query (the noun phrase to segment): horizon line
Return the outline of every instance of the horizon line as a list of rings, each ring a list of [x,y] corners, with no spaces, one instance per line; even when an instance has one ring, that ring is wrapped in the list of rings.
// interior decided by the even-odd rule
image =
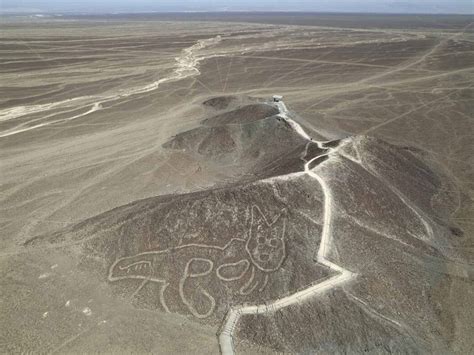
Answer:
[[[111,12],[103,11],[94,12],[80,11],[60,11],[40,10],[32,11],[4,10],[0,8],[0,15],[20,16],[31,15],[64,16],[79,15],[84,16],[123,15],[134,15],[185,14],[231,14],[235,13],[256,14],[268,14],[272,13],[289,14],[329,14],[368,15],[445,15],[466,16],[470,16],[474,15],[474,12],[469,13],[449,12],[393,12],[341,11],[329,11],[307,10],[191,10],[169,11],[115,11]]]

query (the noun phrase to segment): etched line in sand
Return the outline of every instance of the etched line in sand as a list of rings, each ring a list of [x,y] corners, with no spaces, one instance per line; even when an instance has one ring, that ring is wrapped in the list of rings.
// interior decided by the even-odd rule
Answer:
[[[425,215],[413,202],[398,189],[385,178],[379,174],[373,169],[363,163],[361,159],[357,160],[346,154],[341,154],[346,158],[358,164],[363,168],[370,174],[376,178],[384,183],[403,203],[406,206],[414,213],[424,226],[426,232],[426,236],[418,235],[414,238],[425,240],[424,241],[431,245],[431,243],[435,240],[434,233],[433,229],[430,222]],[[388,238],[392,239],[394,238],[381,231],[377,231],[377,233],[384,235]],[[369,228],[369,226],[363,226],[359,221],[354,221],[358,224],[361,225],[365,228]],[[359,156],[357,147],[356,151]],[[402,241],[397,240],[398,242]]]
[[[216,309],[217,304],[216,300],[205,287],[206,282],[212,282],[213,287],[231,283],[237,284],[232,292],[246,296],[258,291],[263,291],[269,282],[269,275],[279,270],[286,256],[285,241],[287,213],[284,209],[271,218],[267,217],[258,206],[252,204],[249,230],[247,239],[233,238],[224,246],[191,243],[167,249],[144,252],[134,255],[119,258],[110,266],[108,280],[112,282],[129,279],[143,280],[130,298],[134,298],[148,282],[160,283],[160,303],[165,311],[169,312],[168,302],[179,300],[191,314],[198,318],[206,318],[213,314]],[[204,309],[197,309],[197,303],[202,308],[204,303]],[[206,300],[203,302],[196,302],[197,299]],[[170,291],[165,295],[168,285]],[[191,282],[198,286],[191,287]],[[226,289],[233,289],[226,286],[222,286]],[[235,259],[235,255],[239,255],[239,259]],[[166,298],[171,291],[170,298]]]
[[[196,278],[209,275],[212,272],[214,265],[213,261],[206,258],[192,258],[187,262],[184,273],[179,282],[179,292],[182,302],[187,306],[189,311],[196,317],[201,319],[206,318],[211,315],[214,311],[216,304],[215,299],[204,289],[200,286],[198,286],[198,289],[202,295],[203,295],[210,301],[210,305],[207,311],[201,314],[194,306],[193,302],[188,300],[185,293],[184,288],[187,279],[192,278]],[[193,262],[199,262],[207,264],[207,270],[200,272],[190,272],[190,267]]]
[[[355,274],[329,261],[326,256],[331,246],[332,222],[333,198],[331,191],[325,181],[310,168],[311,163],[319,157],[315,157],[306,163],[304,172],[311,177],[317,180],[321,186],[325,197],[324,208],[324,220],[320,245],[316,259],[317,262],[326,266],[339,274],[333,277],[290,295],[262,305],[238,306],[231,308],[227,314],[220,332],[218,335],[220,350],[223,355],[233,355],[235,352],[233,341],[233,334],[241,316],[248,314],[262,314],[274,312],[278,310],[293,304],[297,304],[323,292],[341,285],[355,278]],[[306,140],[312,140],[298,123],[289,118],[288,111],[284,103],[281,101],[276,104],[280,110],[280,116],[288,122],[292,128]],[[316,142],[320,148],[323,142]],[[336,150],[330,148],[330,152]]]
[[[246,273],[250,266],[250,262],[247,260],[240,260],[240,261],[233,263],[224,264],[219,266],[216,271],[217,275],[217,277],[223,281],[231,281],[240,280]],[[237,265],[245,265],[243,269],[240,273],[236,275],[228,276],[224,275],[224,273],[226,269],[235,268],[240,267]]]

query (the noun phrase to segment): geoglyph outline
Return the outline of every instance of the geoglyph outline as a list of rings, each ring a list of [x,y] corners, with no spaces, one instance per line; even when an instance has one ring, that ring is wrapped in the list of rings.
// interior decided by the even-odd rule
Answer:
[[[164,277],[157,277],[153,274],[158,271],[154,267],[152,261],[145,259],[140,260],[140,257],[153,258],[184,249],[209,249],[224,252],[236,243],[243,244],[239,247],[246,252],[240,261],[225,263],[215,267],[214,262],[209,258],[192,257],[187,261],[178,283],[179,297],[191,314],[200,319],[209,317],[215,310],[217,302],[203,287],[198,286],[198,291],[210,301],[210,309],[204,313],[199,313],[185,295],[184,287],[187,279],[207,276],[214,272],[216,277],[222,282],[229,282],[241,280],[250,270],[250,279],[239,288],[238,295],[248,295],[254,292],[260,284],[258,292],[263,291],[269,282],[269,274],[277,271],[282,265],[286,257],[285,237],[287,220],[287,210],[283,209],[269,221],[258,205],[251,205],[251,217],[247,239],[233,238],[222,247],[203,244],[191,243],[161,250],[149,251],[119,258],[109,267],[108,280],[112,282],[128,279],[139,279],[143,281],[132,295],[136,294],[149,282],[160,283],[160,302],[165,312],[170,312],[165,297],[165,291],[171,283]],[[272,228],[276,224],[280,225],[280,220],[282,226],[279,238],[281,247],[276,249],[282,253],[278,263],[270,269],[258,264],[259,261],[252,258],[252,251],[249,246],[250,241],[254,238],[255,229],[260,222],[266,228]],[[241,263],[247,264],[238,276],[229,278],[221,275],[221,270],[226,267],[237,265]],[[207,262],[209,266],[203,273],[189,273],[190,266],[194,261]],[[140,271],[144,268],[148,270],[148,275],[136,274],[129,274],[130,271]],[[113,273],[117,269],[121,271],[126,270],[126,274],[118,276]],[[135,260],[130,264],[123,266],[119,264],[128,259]]]

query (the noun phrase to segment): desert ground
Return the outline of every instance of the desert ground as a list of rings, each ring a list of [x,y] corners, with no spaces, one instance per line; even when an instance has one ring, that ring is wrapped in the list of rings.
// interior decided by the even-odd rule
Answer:
[[[1,94],[0,99],[1,266],[0,345],[1,353],[313,353],[469,353],[473,350],[474,298],[474,149],[473,138],[474,26],[466,16],[304,15],[177,15],[5,17],[0,25]],[[273,102],[274,94],[283,95],[283,102]]]

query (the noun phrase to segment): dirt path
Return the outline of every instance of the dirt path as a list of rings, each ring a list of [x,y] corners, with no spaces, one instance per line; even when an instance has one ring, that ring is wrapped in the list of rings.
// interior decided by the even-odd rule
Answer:
[[[248,314],[263,314],[273,312],[293,304],[296,304],[323,292],[338,286],[354,278],[356,274],[346,270],[325,258],[331,242],[332,228],[332,212],[333,198],[330,190],[322,178],[310,169],[311,163],[320,157],[319,156],[306,163],[304,172],[309,176],[318,181],[321,186],[325,197],[324,208],[324,220],[320,246],[317,256],[317,262],[326,266],[337,273],[337,275],[314,285],[285,297],[280,298],[268,303],[262,305],[240,306],[234,307],[229,310],[224,321],[223,326],[219,335],[219,344],[222,355],[231,355],[235,353],[233,341],[233,334],[241,316]],[[287,106],[281,101],[276,104],[280,111],[280,116],[300,135],[306,140],[312,140],[300,125],[289,117]],[[329,150],[329,160],[331,157],[331,153],[338,148]],[[322,142],[315,142],[321,147]]]

